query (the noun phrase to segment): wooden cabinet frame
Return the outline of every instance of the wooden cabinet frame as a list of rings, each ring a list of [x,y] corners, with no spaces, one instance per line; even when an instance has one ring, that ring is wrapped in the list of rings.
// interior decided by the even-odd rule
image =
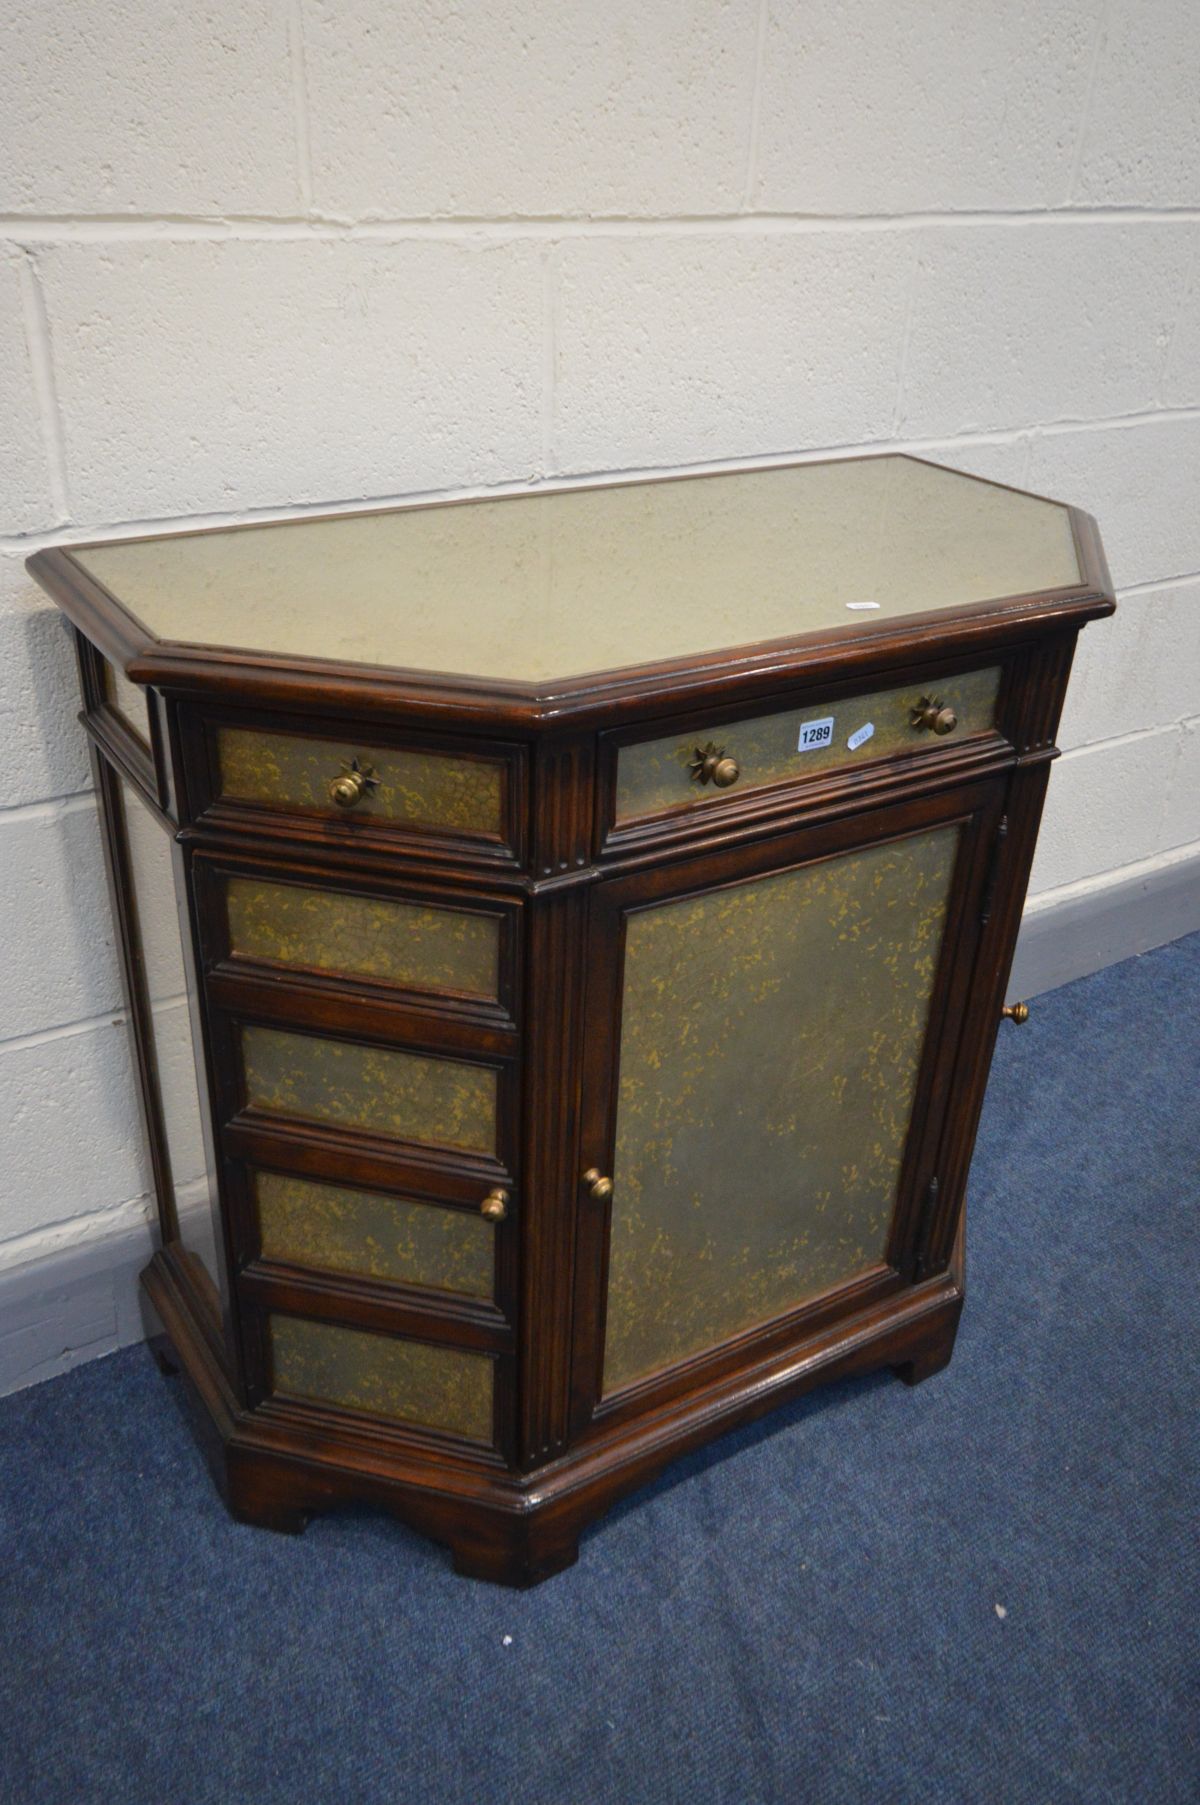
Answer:
[[[582,1527],[681,1453],[827,1378],[889,1366],[915,1382],[948,1361],[963,1301],[963,1198],[1077,631],[1114,607],[1094,524],[1072,511],[1079,584],[821,634],[534,685],[378,669],[159,641],[64,548],[37,553],[30,566],[77,626],[82,681],[163,1239],[144,1277],[145,1291],[199,1406],[215,1476],[239,1518],[290,1531],[339,1502],[370,1500],[451,1547],[458,1570],[511,1584],[533,1584],[574,1560]],[[608,1225],[581,1185],[586,1168],[609,1169],[624,915],[641,906],[869,847],[942,823],[963,825],[887,1257],[854,1279],[608,1398],[600,1397]],[[726,796],[702,810],[611,826],[615,755],[623,743],[1000,664],[1003,670],[994,729],[861,766]],[[230,957],[219,886],[228,874],[433,903],[494,916],[502,932],[498,999],[397,988],[333,970],[281,969]],[[504,827],[492,838],[321,818],[217,800],[211,730],[217,722],[501,760]],[[235,1039],[244,1021],[488,1065],[500,1074],[494,1153],[406,1144],[323,1122],[282,1121],[245,1106]],[[220,1201],[229,1304],[223,1320],[179,1237],[119,784],[129,780],[171,840],[197,993],[200,1072]],[[493,1187],[509,1193],[508,1216],[497,1224],[494,1297],[485,1300],[263,1258],[249,1187],[252,1168],[422,1199],[434,1210],[474,1210]],[[476,1353],[495,1362],[493,1445],[273,1393],[264,1323],[271,1310]],[[148,689],[151,746],[130,732],[105,700],[101,655]]]

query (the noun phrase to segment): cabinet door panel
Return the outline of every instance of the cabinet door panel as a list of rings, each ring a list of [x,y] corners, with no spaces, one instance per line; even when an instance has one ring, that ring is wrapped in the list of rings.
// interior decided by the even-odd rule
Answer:
[[[995,784],[986,809],[931,803],[875,813],[870,823],[790,834],[771,847],[689,861],[647,878],[616,879],[596,892],[588,1015],[619,1023],[612,1062],[592,1061],[586,1079],[584,1160],[612,1178],[611,1205],[583,1204],[581,1284],[599,1283],[598,1304],[580,1311],[581,1334],[594,1333],[601,1347],[580,1350],[594,1402],[611,1398],[809,1306],[817,1299],[889,1271],[901,1209],[914,1190],[913,1147],[931,1035],[984,819],[994,814]]]
[[[772,1318],[884,1260],[961,829],[952,825],[639,911],[626,926],[603,1389],[605,1394]]]

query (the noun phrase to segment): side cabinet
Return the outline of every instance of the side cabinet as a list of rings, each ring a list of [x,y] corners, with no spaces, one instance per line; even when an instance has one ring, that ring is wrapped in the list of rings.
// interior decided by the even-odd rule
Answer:
[[[289,1532],[339,1503],[372,1502],[449,1547],[460,1572],[524,1586],[570,1564],[586,1525],[681,1453],[827,1379],[886,1367],[917,1383],[949,1361],[964,1298],[963,1197],[1078,629],[1113,606],[1094,528],[1074,510],[902,458],[883,458],[318,519],[40,551],[29,564],[74,623],[161,1241],[142,1278],[157,1346],[194,1393],[217,1481],[238,1519]]]
[[[550,736],[537,745],[373,731],[364,752],[350,722],[245,717],[151,694],[150,737],[132,737],[109,690],[91,689],[94,748],[164,1242],[146,1283],[156,1308],[224,1429],[216,1467],[232,1507],[245,1520],[291,1529],[339,1497],[372,1496],[451,1543],[461,1571],[529,1582],[570,1561],[586,1518],[686,1446],[820,1378],[886,1363],[916,1381],[948,1361],[963,1299],[959,1235],[967,1165],[1046,777],[1044,755],[1020,765],[994,717],[1026,708],[1020,661],[945,677],[942,693],[978,699],[979,716],[950,747],[923,740],[868,761],[849,788],[844,752],[795,771],[771,769],[737,796],[676,790],[680,776],[623,737],[658,785],[649,810],[624,826],[620,766],[595,736]],[[331,785],[388,757],[392,779],[373,812],[344,823],[329,800]],[[851,693],[755,719],[767,749],[830,706],[853,722],[880,697]],[[751,737],[735,719],[723,731],[740,756]],[[474,840],[485,807],[503,831]],[[478,803],[480,768],[502,774]],[[465,827],[442,817],[471,796]]]

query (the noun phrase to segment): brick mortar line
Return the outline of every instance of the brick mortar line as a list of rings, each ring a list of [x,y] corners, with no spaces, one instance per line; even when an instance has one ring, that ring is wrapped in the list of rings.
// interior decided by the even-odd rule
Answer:
[[[1179,572],[1173,575],[1147,580],[1141,582],[1117,585],[1116,590],[1118,600],[1123,597],[1147,595],[1200,579],[1200,570]]]
[[[1120,415],[1029,423],[963,433],[896,439],[891,437],[767,453],[762,456],[580,471],[552,470],[537,482],[507,480],[501,483],[373,495],[332,496],[312,504],[267,504],[240,510],[200,510],[190,514],[70,522],[14,534],[0,534],[0,554],[27,555],[47,545],[80,543],[98,534],[122,537],[148,533],[313,518],[336,508],[367,512],[409,503],[536,494],[550,488],[583,488],[670,475],[763,468],[871,454],[949,452],[991,446],[1018,445],[1037,433],[1048,438],[1073,433],[1089,434],[1200,420],[1200,405],[1143,410]],[[1133,587],[1160,585],[1178,578],[1161,575]]]
[[[95,792],[89,789],[64,793],[60,795],[42,798],[27,803],[0,806],[0,828],[7,824],[18,825],[22,820],[41,819],[58,819],[85,812],[96,803]]]
[[[1023,913],[1025,917],[1056,901],[1063,901],[1127,881],[1144,870],[1147,874],[1174,864],[1183,864],[1200,855],[1200,840],[1185,843],[1088,877],[1073,880],[1029,895]]]
[[[557,242],[551,242],[543,253],[542,279],[543,384],[541,402],[541,438],[542,474],[545,478],[553,467],[557,414],[557,372],[559,304],[559,271]]]
[[[912,341],[918,289],[921,281],[923,244],[922,233],[916,232],[911,249],[912,259],[908,275],[908,283],[896,370],[895,396],[892,419],[892,433],[894,438],[899,436],[904,413],[910,351]]]
[[[27,248],[23,248],[19,268],[19,279],[28,351],[41,429],[50,500],[62,524],[71,518],[64,430],[57,389],[50,325],[36,259]]]
[[[1170,721],[1157,723],[1141,728],[1099,739],[1090,740],[1061,750],[1061,761],[1064,766],[1082,757],[1140,742],[1161,735],[1176,735],[1183,732],[1191,717],[1181,716]]]
[[[131,1198],[123,1198],[76,1216],[61,1217],[0,1239],[0,1274],[7,1274],[56,1253],[66,1253],[80,1247],[120,1239],[143,1226],[150,1232],[155,1225],[156,1212],[152,1194],[144,1191]]]
[[[762,97],[769,0],[760,0],[755,28],[755,49],[745,172],[742,194],[742,212],[751,213],[754,193],[757,180],[760,143]]]
[[[1099,10],[1092,47],[1087,86],[1084,97],[1079,126],[1066,192],[1066,205],[1072,205],[1077,188],[1093,112],[1094,95],[1105,48],[1112,0],[1105,0]]]
[[[744,236],[867,231],[906,231],[932,226],[962,227],[1142,224],[1184,224],[1200,222],[1200,207],[1157,207],[1132,205],[1096,207],[1065,205],[1026,209],[967,209],[880,213],[724,212],[659,215],[582,214],[402,216],[376,219],[339,217],[320,213],[191,215],[150,212],[130,215],[76,214],[0,214],[0,237],[16,242],[239,241],[459,239],[470,245],[509,239],[628,236]]]
[[[1170,377],[1175,343],[1181,323],[1188,317],[1198,285],[1197,268],[1200,268],[1200,258],[1185,284],[1184,293],[1169,329],[1162,353],[1155,398],[1160,400]]]
[[[287,11],[288,52],[292,78],[293,118],[299,199],[305,214],[312,214],[314,194],[303,13],[301,0],[288,0]]]
[[[81,1038],[114,1027],[123,1028],[128,1020],[128,1012],[123,1001],[110,1009],[89,1017],[50,1026],[0,1040],[0,1058],[66,1040]],[[188,999],[185,993],[174,997],[160,999],[151,1005],[152,1013],[155,1017],[187,1007]]]

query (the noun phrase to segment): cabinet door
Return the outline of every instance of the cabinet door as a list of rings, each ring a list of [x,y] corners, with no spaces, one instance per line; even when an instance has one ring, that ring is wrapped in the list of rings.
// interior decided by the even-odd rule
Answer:
[[[592,899],[581,1153],[581,1185],[573,1386],[575,1426],[695,1387],[913,1279],[940,1124],[952,1102],[954,1046],[979,930],[985,871],[1000,814],[1003,784],[993,781],[601,883]]]

